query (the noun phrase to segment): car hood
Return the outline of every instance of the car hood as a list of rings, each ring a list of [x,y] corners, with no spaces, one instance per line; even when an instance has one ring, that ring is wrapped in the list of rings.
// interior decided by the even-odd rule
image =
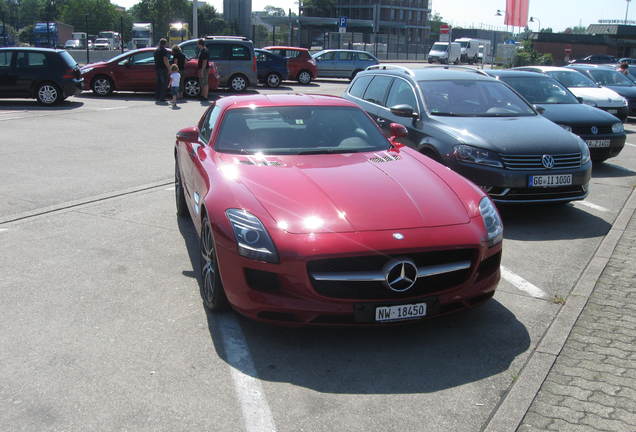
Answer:
[[[580,152],[578,138],[542,116],[535,115],[519,117],[448,117],[434,116],[440,128],[455,139],[460,144],[472,145],[505,154],[569,153]]]
[[[575,96],[580,97],[587,103],[593,103],[600,107],[625,107],[624,98],[612,90],[608,88],[584,87],[567,87]]]
[[[216,158],[223,184],[229,188],[229,192],[237,201],[235,205],[241,206],[240,198],[245,193],[256,199],[276,224],[285,226],[287,231],[293,233],[328,232],[352,232],[429,227],[469,223],[468,211],[456,194],[439,176],[426,167],[421,156],[409,154],[412,150],[408,149],[398,152],[388,152],[318,155],[282,156],[268,156],[259,160],[249,157],[217,153]],[[322,221],[322,226],[308,226],[308,219],[313,222]]]
[[[611,125],[621,120],[605,111],[596,108],[585,104],[538,104],[545,109],[543,116],[556,123],[574,126],[581,125],[593,125],[600,126]]]
[[[102,62],[98,62],[87,64],[81,67],[81,69],[82,71],[90,68],[93,68],[105,66],[107,63],[108,62],[100,61]]]
[[[626,98],[632,98],[636,97],[636,86],[630,87],[632,86],[607,86],[607,87],[620,95]]]

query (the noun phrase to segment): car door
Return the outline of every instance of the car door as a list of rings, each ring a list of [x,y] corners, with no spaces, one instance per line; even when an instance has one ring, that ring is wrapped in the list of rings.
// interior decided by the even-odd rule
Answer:
[[[154,55],[154,51],[145,51],[132,55],[126,67],[130,85],[130,90],[143,91],[154,91],[156,84],[156,79]]]
[[[323,77],[332,77],[336,76],[336,70],[337,72],[336,63],[337,63],[336,56],[336,52],[332,51],[331,52],[327,52],[316,57],[318,76]]]
[[[418,122],[414,119],[397,116],[390,111],[390,108],[399,105],[409,105],[413,110],[421,115],[423,108],[419,102],[414,88],[410,82],[402,78],[396,77],[390,87],[384,108],[380,109],[381,115],[377,116],[382,118],[383,122],[382,128],[385,135],[390,136],[390,123],[399,123],[405,126],[409,132],[408,136],[400,138],[399,142],[414,148],[416,148],[424,135],[417,126]]]
[[[273,68],[273,57],[267,53],[263,51],[256,51],[257,69],[257,73],[259,81],[264,80],[267,75]]]
[[[378,61],[368,54],[363,52],[354,53],[357,59],[355,62],[355,69],[363,70],[370,66],[378,64]]]
[[[362,98],[366,103],[368,107],[367,110],[374,120],[388,137],[387,132],[390,121],[386,116],[385,103],[388,91],[394,78],[388,75],[375,75],[367,87]]]
[[[221,85],[225,86],[230,77],[233,72],[232,67],[232,62],[229,60],[231,45],[227,43],[220,43],[217,41],[208,41],[206,45],[209,55],[209,60],[215,63],[218,72],[220,76],[220,81]]]
[[[0,51],[0,97],[12,97],[16,96],[16,81],[17,77],[12,66],[13,52],[8,50],[6,51]]]
[[[30,96],[33,92],[34,87],[37,83],[51,76],[47,72],[47,62],[45,53],[34,51],[16,51],[14,63],[15,79],[15,84],[16,94]]]
[[[354,53],[347,51],[337,51],[336,56],[335,69],[336,71],[334,76],[344,78],[348,78],[352,76],[354,69]]]
[[[132,55],[128,55],[120,60],[112,66],[111,72],[115,83],[115,87],[119,90],[135,90],[135,83],[134,81],[136,78],[135,74],[131,73],[132,63]]]

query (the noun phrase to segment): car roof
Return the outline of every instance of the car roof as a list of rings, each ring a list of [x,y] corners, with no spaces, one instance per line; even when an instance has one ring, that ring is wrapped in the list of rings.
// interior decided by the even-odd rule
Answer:
[[[373,55],[367,51],[361,50],[341,49],[326,49],[328,50],[323,50],[316,53],[315,54],[315,55],[328,52],[347,52],[364,53],[368,54]]]
[[[446,80],[450,79],[457,80],[493,80],[495,79],[484,74],[479,70],[466,67],[460,67],[464,70],[453,69],[455,66],[429,66],[419,69],[413,69],[387,64],[383,64],[378,66],[374,66],[372,70],[368,68],[364,71],[360,72],[359,75],[363,75],[374,74],[378,72],[382,74],[388,74],[394,76],[411,77],[414,81],[425,80]],[[470,69],[475,70],[472,73]]]
[[[546,77],[542,74],[535,72],[516,70],[505,70],[489,69],[483,71],[492,76],[501,77],[519,77],[540,78],[544,78]]]
[[[252,107],[294,106],[330,106],[351,107],[360,108],[355,104],[338,96],[296,93],[294,94],[289,93],[287,94],[269,94],[247,95],[241,95],[224,97],[216,101],[216,105],[222,108],[230,109]]]
[[[0,51],[15,50],[27,51],[38,52],[43,52],[56,53],[61,52],[66,50],[61,50],[48,48],[30,47],[1,47]]]
[[[262,49],[270,50],[273,49],[282,49],[300,51],[306,51],[304,52],[310,51],[306,48],[297,47],[283,46],[267,46]]]
[[[612,68],[612,70],[615,66],[610,65],[606,64],[573,64],[568,66],[568,68],[575,69],[607,69]]]
[[[558,71],[572,71],[572,68],[561,67],[551,66],[529,65],[530,66],[525,66],[517,68],[513,68],[513,70],[527,68],[532,68],[537,69],[543,72]]]

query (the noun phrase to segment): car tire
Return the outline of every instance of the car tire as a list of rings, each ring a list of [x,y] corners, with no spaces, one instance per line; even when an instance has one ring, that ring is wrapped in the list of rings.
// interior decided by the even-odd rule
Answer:
[[[196,97],[200,96],[201,90],[198,78],[189,78],[185,80],[184,85],[184,95],[190,97]]]
[[[306,85],[310,84],[312,80],[312,76],[310,72],[306,70],[302,70],[298,75],[298,82],[301,84]]]
[[[354,70],[350,78],[349,77],[350,81],[352,81],[359,72],[361,72],[361,70],[359,69],[355,70]]]
[[[248,82],[244,75],[236,74],[231,77],[229,81],[229,85],[230,89],[234,92],[242,92],[246,90],[248,85]]]
[[[272,72],[267,75],[265,82],[267,86],[271,88],[275,88],[279,87],[281,82],[281,78],[280,74]]]
[[[222,284],[220,276],[217,258],[211,226],[207,214],[203,218],[201,229],[200,244],[200,257],[201,255],[199,274],[201,295],[204,306],[209,312],[217,312],[227,309],[228,304]]]
[[[185,218],[190,215],[187,207],[187,203],[185,199],[185,194],[181,180],[181,176],[178,164],[175,159],[175,190],[176,212],[178,217]]]
[[[610,157],[592,157],[591,159],[594,165],[595,164],[600,164],[606,161]]]
[[[113,82],[109,77],[105,76],[98,76],[93,79],[91,86],[92,90],[95,94],[99,96],[104,97],[111,95],[113,91]]]
[[[45,83],[40,83],[36,89],[35,95],[38,102],[41,104],[49,106],[59,104],[64,98],[61,89],[55,84],[51,82],[43,82]]]

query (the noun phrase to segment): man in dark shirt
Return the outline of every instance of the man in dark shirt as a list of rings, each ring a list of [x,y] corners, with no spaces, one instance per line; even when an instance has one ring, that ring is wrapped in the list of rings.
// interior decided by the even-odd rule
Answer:
[[[168,74],[169,67],[168,54],[166,47],[167,41],[163,37],[159,42],[158,46],[154,53],[156,80],[156,86],[155,97],[157,102],[163,102],[165,98],[167,90]]]
[[[199,39],[197,43],[198,48],[199,52],[198,57],[198,65],[197,69],[199,78],[199,82],[201,90],[201,99],[207,100],[209,91],[208,82],[209,66],[208,68],[209,54],[207,48],[206,48],[204,39]]]

